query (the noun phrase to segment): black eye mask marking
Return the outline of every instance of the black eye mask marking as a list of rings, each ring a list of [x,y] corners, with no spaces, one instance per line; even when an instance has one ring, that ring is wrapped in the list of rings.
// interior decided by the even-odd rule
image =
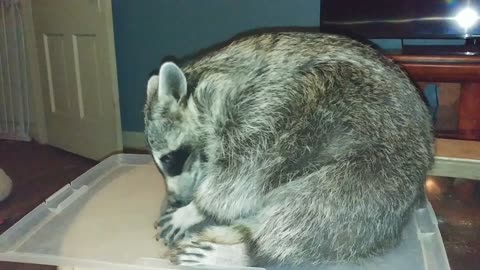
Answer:
[[[191,154],[191,150],[187,147],[182,147],[163,156],[160,159],[161,162],[165,172],[168,176],[176,176],[182,173],[182,169],[184,165],[185,162],[190,155]]]

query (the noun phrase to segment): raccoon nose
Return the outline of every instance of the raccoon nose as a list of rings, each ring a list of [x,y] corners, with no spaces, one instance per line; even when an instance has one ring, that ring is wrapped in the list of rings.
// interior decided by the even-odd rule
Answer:
[[[171,207],[178,208],[184,206],[184,203],[180,200],[175,197],[176,196],[171,193],[169,193],[168,202]]]

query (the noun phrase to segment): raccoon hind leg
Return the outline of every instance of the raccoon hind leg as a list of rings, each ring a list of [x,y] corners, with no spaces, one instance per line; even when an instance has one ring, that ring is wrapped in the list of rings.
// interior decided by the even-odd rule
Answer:
[[[385,181],[402,183],[402,176],[390,176],[386,179],[374,174],[359,178],[357,168],[342,163],[328,165],[323,167],[315,173],[296,179],[274,190],[267,195],[265,206],[258,212],[257,217],[259,226],[252,232],[252,238],[256,245],[255,257],[266,259],[275,264],[302,265],[312,265],[331,262],[348,261],[353,261],[381,253],[397,244],[400,239],[402,229],[408,219],[415,197],[414,193],[399,189],[395,189]],[[389,185],[386,189],[379,185]]]

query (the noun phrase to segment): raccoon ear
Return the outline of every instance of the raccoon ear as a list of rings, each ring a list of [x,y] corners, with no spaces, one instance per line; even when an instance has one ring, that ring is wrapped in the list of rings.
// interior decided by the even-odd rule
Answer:
[[[174,96],[173,97],[178,100],[183,96],[187,94],[187,83],[185,75],[182,71],[177,65],[172,62],[165,62],[161,67],[159,73],[158,78],[158,93],[159,97],[162,95]]]
[[[150,99],[153,94],[158,88],[159,82],[158,75],[152,75],[148,81],[147,86],[147,98]]]

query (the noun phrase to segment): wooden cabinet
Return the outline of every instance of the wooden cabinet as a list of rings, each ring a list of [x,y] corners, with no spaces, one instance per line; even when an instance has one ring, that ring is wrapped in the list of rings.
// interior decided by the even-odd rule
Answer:
[[[478,169],[480,165],[480,57],[476,56],[426,55],[418,55],[392,54],[387,54],[387,56],[397,63],[401,65],[409,75],[411,79],[419,84],[424,82],[441,83],[455,83],[459,85],[459,95],[455,95],[457,99],[449,113],[455,113],[456,117],[455,126],[453,131],[444,132],[444,130],[437,130],[436,135],[436,146],[435,163],[429,175],[480,180],[480,174]],[[443,89],[446,91],[453,89]]]
[[[414,81],[419,82],[456,82],[461,84],[461,89],[457,107],[458,117],[458,122],[455,134],[448,134],[450,138],[465,140],[471,140],[480,141],[480,56],[463,56],[441,55],[420,55],[388,54],[386,55],[402,66]],[[443,134],[438,134],[441,138]]]

